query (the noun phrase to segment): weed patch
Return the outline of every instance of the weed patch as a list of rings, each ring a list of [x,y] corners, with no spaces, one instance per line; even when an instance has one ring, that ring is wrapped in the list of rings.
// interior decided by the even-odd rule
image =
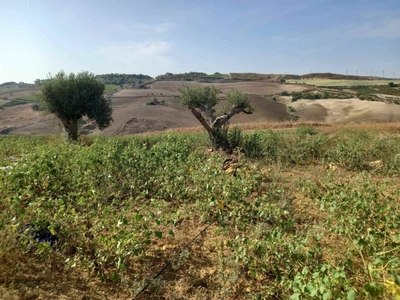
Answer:
[[[137,294],[144,299],[184,297],[191,299],[235,298],[240,299],[377,299],[394,296],[399,286],[400,231],[398,193],[400,186],[398,182],[400,139],[396,130],[377,130],[357,128],[323,130],[314,126],[303,126],[293,130],[243,132],[238,129],[227,132],[231,144],[237,146],[229,157],[234,164],[234,172],[227,172],[222,167],[228,157],[223,152],[208,152],[208,136],[203,133],[172,133],[113,138],[97,136],[90,136],[76,143],[67,143],[59,137],[0,137],[0,282],[5,291],[12,295],[34,291],[39,296],[58,299],[61,285],[68,286],[68,298],[76,293],[91,298],[113,297],[120,299],[134,298]],[[370,161],[382,161],[380,168],[371,168]]]

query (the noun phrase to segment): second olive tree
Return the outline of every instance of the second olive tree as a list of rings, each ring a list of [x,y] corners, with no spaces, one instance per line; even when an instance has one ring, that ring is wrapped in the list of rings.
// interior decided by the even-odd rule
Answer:
[[[221,149],[224,150],[230,150],[231,146],[228,139],[227,132],[227,126],[231,118],[238,113],[252,114],[255,108],[250,103],[247,95],[240,91],[236,90],[232,90],[224,96],[220,94],[220,91],[212,85],[210,86],[206,86],[186,87],[182,90],[180,95],[181,105],[189,109],[207,131],[211,141],[213,150]]]

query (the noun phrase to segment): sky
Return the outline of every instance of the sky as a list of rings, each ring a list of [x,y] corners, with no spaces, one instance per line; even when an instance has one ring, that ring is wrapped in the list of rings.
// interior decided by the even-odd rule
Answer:
[[[89,71],[98,74],[112,73],[145,74],[153,77],[167,72],[176,73],[196,71],[211,74],[216,73],[243,72],[289,74],[303,74],[313,72],[325,72],[393,77],[400,78],[400,6],[399,0],[252,0],[129,0],[48,0],[0,0],[0,83],[10,81],[31,83],[36,79],[43,79],[62,70],[69,72]]]

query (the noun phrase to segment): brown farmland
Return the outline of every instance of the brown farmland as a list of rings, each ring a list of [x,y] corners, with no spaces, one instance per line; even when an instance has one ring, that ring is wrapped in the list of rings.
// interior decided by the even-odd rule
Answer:
[[[293,121],[295,118],[289,113],[287,105],[292,106],[292,112],[298,117],[301,122],[342,123],[391,122],[400,121],[400,105],[363,101],[356,99],[346,99],[302,100],[291,103],[291,97],[280,96],[281,91],[296,92],[307,90],[310,86],[285,84],[283,85],[272,81],[260,80],[258,81],[247,81],[217,82],[213,84],[225,94],[232,88],[240,90],[249,95],[249,98],[256,109],[253,115],[237,115],[232,120],[232,124],[245,123],[263,123]],[[122,89],[112,95],[113,115],[114,121],[111,126],[101,133],[107,135],[124,135],[166,130],[177,128],[189,128],[199,126],[198,122],[190,113],[179,105],[179,90],[186,86],[203,85],[208,85],[208,83],[169,81],[157,81],[147,85],[148,89]],[[12,134],[34,135],[51,134],[63,132],[55,118],[32,110],[31,104],[12,106],[0,110],[0,132]],[[87,134],[100,133],[92,124],[88,124],[82,129]],[[157,105],[149,105],[155,98],[159,101]]]

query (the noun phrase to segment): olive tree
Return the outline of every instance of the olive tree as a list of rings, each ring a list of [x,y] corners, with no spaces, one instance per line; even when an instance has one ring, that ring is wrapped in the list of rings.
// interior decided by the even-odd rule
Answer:
[[[181,92],[180,97],[181,105],[189,109],[192,113],[199,121],[208,133],[211,141],[213,150],[221,149],[225,150],[229,150],[231,146],[228,140],[226,127],[233,116],[240,113],[253,114],[254,108],[250,103],[247,95],[237,90],[232,90],[224,96],[220,96],[220,91],[213,85],[210,86],[205,86],[185,87]]]
[[[85,116],[89,119],[95,121],[99,129],[103,130],[108,127],[113,120],[112,115],[111,101],[104,96],[105,86],[102,82],[98,81],[92,73],[86,72],[82,72],[77,74],[71,73],[67,75],[62,71],[54,76],[49,75],[49,80],[42,82],[42,85],[40,98],[42,102],[44,110],[55,115],[61,122],[68,136],[68,140],[77,140],[78,136],[78,122]]]

